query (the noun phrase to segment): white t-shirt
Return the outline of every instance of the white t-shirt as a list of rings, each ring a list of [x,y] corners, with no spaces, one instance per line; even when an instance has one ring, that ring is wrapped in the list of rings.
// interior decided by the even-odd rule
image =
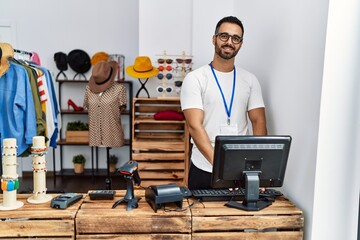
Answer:
[[[209,65],[205,65],[187,74],[182,85],[180,95],[181,106],[182,110],[196,108],[204,111],[204,118],[203,125],[207,133],[212,144],[214,145],[216,136],[220,134],[220,126],[227,124],[228,117],[221,93],[211,69]],[[244,135],[248,134],[248,121],[247,112],[252,109],[264,107],[264,104],[260,85],[255,75],[243,69],[236,67],[236,79],[234,96],[230,119],[231,124],[237,124],[238,135]],[[224,97],[229,109],[232,94],[234,74],[234,71],[224,73],[214,70],[217,78],[223,92]],[[212,166],[201,153],[194,143],[192,153],[191,159],[194,165],[200,169],[208,172],[212,172]]]

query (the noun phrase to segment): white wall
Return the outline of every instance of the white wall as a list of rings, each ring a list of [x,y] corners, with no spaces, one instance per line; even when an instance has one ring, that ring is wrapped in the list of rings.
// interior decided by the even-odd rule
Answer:
[[[360,84],[359,80],[360,70],[359,66],[360,60],[360,1],[354,0],[350,1],[330,1],[325,58],[323,84],[321,100],[320,122],[316,170],[314,202],[312,221],[314,227],[310,239],[340,239],[355,240],[360,238],[356,238],[358,227],[360,177],[359,173],[360,167],[360,137],[360,99],[359,94]],[[336,189],[336,194],[332,195],[331,200],[327,198],[328,193]]]
[[[147,56],[151,58],[154,67],[160,66],[157,62],[157,58],[171,58],[169,59],[182,58],[183,53],[186,56],[190,56],[192,51],[192,47],[191,43],[192,39],[191,31],[192,27],[192,1],[190,0],[175,1],[161,0],[139,0],[139,51],[140,55]],[[150,78],[146,84],[146,88],[149,92],[151,97],[179,97],[179,92],[175,92],[176,88],[174,82],[181,79],[182,75],[172,72],[174,77],[170,80],[164,79],[160,80],[156,77]],[[173,88],[174,91],[168,94],[157,93],[156,89],[160,86],[165,87],[169,86]],[[143,90],[138,97],[148,97]],[[137,79],[136,80],[137,86],[140,86]],[[174,68],[177,65],[173,64]],[[175,78],[176,75],[180,78]],[[145,79],[140,80],[145,82]]]

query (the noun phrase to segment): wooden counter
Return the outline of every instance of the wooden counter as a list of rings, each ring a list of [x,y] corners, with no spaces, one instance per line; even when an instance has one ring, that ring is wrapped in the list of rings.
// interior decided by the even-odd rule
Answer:
[[[50,207],[50,201],[45,203],[37,204],[32,204],[27,202],[27,198],[31,196],[30,194],[17,194],[17,201],[21,201],[25,204],[22,207],[14,210],[6,211],[0,211],[0,239],[20,239],[31,238],[52,239],[56,238],[61,239],[74,239],[75,235],[75,231],[74,222],[76,214],[81,204],[82,200],[64,210],[56,209]],[[53,198],[59,194],[51,194]],[[0,196],[0,201],[2,201],[2,193]]]
[[[159,208],[156,214],[146,201],[144,195],[145,191],[141,190],[135,190],[135,197],[141,197],[139,203],[139,207],[130,211],[126,211],[127,203],[122,203],[113,209],[112,207],[115,202],[125,196],[126,190],[121,190],[116,192],[115,200],[92,200],[87,196],[78,212],[76,219],[76,239],[135,239],[140,240],[163,239],[187,240],[191,239],[191,213],[188,207],[183,211],[165,211]],[[168,204],[167,208],[176,209],[176,204]],[[183,208],[188,206],[187,201],[183,201]]]
[[[205,202],[203,204],[197,204],[191,208],[192,218],[192,240],[209,240],[220,239],[224,240],[231,239],[246,239],[269,240],[298,240],[303,239],[303,235],[304,219],[302,211],[288,200],[284,198],[279,198],[270,206],[260,211],[244,211],[224,206],[224,202]]]
[[[64,210],[50,208],[50,202],[39,204],[31,204],[26,201],[30,194],[18,194],[17,200],[24,202],[24,206],[18,209],[9,211],[0,211],[0,239],[22,239],[29,238],[54,239],[108,239],[127,240],[131,239],[146,240],[164,239],[185,240],[212,240],[216,239],[227,240],[231,239],[272,240],[303,240],[304,217],[301,210],[285,198],[279,198],[270,206],[260,211],[244,211],[224,206],[224,202],[207,202],[194,204],[189,210],[188,206],[197,200],[190,199],[183,201],[183,211],[166,211],[162,208],[155,212],[145,200],[144,190],[135,190],[135,196],[140,198],[139,207],[127,212],[127,203],[122,203],[113,209],[112,205],[126,194],[125,190],[116,191],[115,200],[91,200],[87,194],[82,200]],[[178,207],[174,204],[168,204],[165,208],[173,210]],[[2,201],[2,195],[0,195],[0,201]]]

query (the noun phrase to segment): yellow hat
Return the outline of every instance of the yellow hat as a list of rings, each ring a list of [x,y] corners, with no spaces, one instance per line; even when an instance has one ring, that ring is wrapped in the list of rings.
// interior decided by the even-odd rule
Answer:
[[[109,56],[110,55],[105,52],[98,52],[96,53],[95,53],[91,59],[91,64],[94,65],[98,63],[99,62],[104,61],[108,61],[109,57]]]
[[[135,60],[134,65],[128,66],[126,69],[127,74],[128,74],[133,77],[138,78],[149,78],[154,76],[158,74],[158,72],[159,72],[157,68],[153,67],[150,58],[147,56],[137,56]]]
[[[9,68],[10,64],[9,65],[8,58],[10,57],[14,57],[14,50],[12,46],[10,44],[6,43],[0,43],[0,77],[4,75]]]

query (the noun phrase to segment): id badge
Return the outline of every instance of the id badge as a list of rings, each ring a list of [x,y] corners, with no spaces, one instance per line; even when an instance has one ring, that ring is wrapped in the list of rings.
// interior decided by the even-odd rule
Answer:
[[[231,125],[226,124],[222,124],[221,126],[220,124],[220,134],[223,135],[238,135],[238,125],[236,124],[229,124]]]

